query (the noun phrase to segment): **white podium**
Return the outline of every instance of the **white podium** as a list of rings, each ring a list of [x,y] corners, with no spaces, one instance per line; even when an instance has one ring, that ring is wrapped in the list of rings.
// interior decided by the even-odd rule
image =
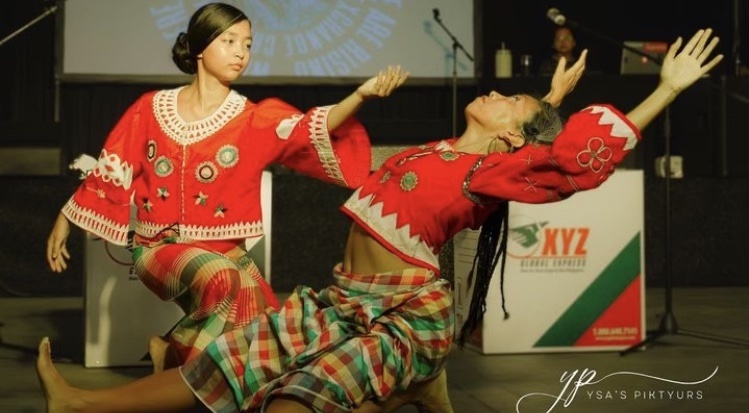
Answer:
[[[164,335],[185,315],[175,303],[162,301],[142,284],[134,274],[130,252],[123,247],[112,245],[99,238],[88,235],[84,244],[85,266],[85,340],[84,363],[87,367],[135,366],[151,364],[150,360],[144,360],[148,350],[148,339],[155,335]],[[265,236],[247,240],[248,250],[266,278],[270,283],[270,254],[272,173],[263,171],[261,194]]]
[[[562,202],[535,205],[510,202],[508,252],[506,264],[504,290],[509,318],[505,320],[501,305],[499,268],[494,273],[487,297],[487,308],[482,325],[467,342],[484,354],[623,350],[645,339],[644,219],[643,174],[638,170],[619,170],[597,189],[579,193]],[[463,231],[455,237],[455,311],[459,329],[469,309],[472,288],[467,279],[475,253],[478,231]]]

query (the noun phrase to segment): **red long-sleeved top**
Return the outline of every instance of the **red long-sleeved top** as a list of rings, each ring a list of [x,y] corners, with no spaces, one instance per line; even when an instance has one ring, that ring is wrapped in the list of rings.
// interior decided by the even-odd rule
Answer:
[[[327,116],[331,107],[315,107],[304,113],[278,99],[266,99],[256,104],[232,90],[217,111],[206,119],[186,123],[177,113],[177,96],[181,88],[145,93],[127,110],[107,137],[96,166],[61,210],[74,224],[115,244],[126,245],[131,201],[137,209],[135,232],[149,239],[168,227],[177,230],[180,241],[241,239],[263,235],[260,189],[261,173],[274,162],[318,179],[353,188],[362,184],[370,171],[371,149],[367,133],[358,121],[351,118],[332,133],[327,130]]]
[[[616,166],[641,138],[640,131],[620,112],[610,105],[593,105],[571,116],[552,145],[527,145],[514,153],[472,154],[455,151],[452,145],[456,139],[449,139],[406,150],[389,158],[342,206],[343,211],[400,258],[415,265],[439,271],[438,255],[443,245],[460,231],[467,228],[478,229],[490,214],[497,209],[498,202],[513,201],[528,203],[544,203],[562,200],[579,191],[599,187],[614,171]]]

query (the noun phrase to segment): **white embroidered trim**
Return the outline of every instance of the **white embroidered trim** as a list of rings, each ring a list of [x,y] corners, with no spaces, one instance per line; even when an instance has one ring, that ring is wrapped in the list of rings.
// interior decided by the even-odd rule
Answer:
[[[119,156],[115,153],[109,154],[106,150],[102,149],[96,165],[92,171],[93,175],[105,182],[110,182],[114,185],[125,189],[129,189],[132,183],[133,167],[128,162],[123,162]]]
[[[333,106],[328,106],[316,107],[313,111],[309,125],[310,138],[316,150],[323,168],[329,178],[340,185],[345,185],[345,181],[337,159],[333,150],[327,127],[327,118],[330,110]]]
[[[599,120],[599,124],[607,124],[612,126],[611,132],[611,136],[615,138],[622,138],[626,140],[623,146],[623,150],[631,150],[637,145],[637,139],[635,131],[622,119],[607,107],[593,105],[584,109],[596,114],[602,114]]]
[[[62,207],[62,213],[72,222],[83,229],[114,244],[123,246],[127,244],[127,233],[129,229],[129,225],[121,225],[92,210],[79,206],[72,198]]]
[[[393,213],[383,217],[383,203],[381,202],[371,205],[373,198],[372,194],[360,199],[361,188],[358,188],[343,206],[360,219],[370,228],[391,244],[394,248],[407,256],[417,259],[428,264],[435,268],[439,268],[439,260],[437,256],[426,242],[422,241],[419,235],[410,236],[410,225],[407,224],[399,228],[397,226],[397,214]]]
[[[214,240],[239,239],[260,236],[264,234],[262,221],[257,221],[253,222],[246,222],[212,227],[180,224],[175,226],[175,230],[179,235],[178,241],[183,242],[187,242],[191,240]],[[135,226],[135,232],[147,238],[151,238],[155,236],[164,229],[165,225],[141,221],[136,221]]]
[[[174,89],[157,91],[153,99],[153,109],[154,115],[164,133],[177,143],[184,145],[189,145],[201,141],[217,132],[236,116],[241,113],[245,106],[247,98],[232,90],[231,90],[222,104],[212,115],[199,121],[187,122],[180,117],[177,110],[177,99],[179,92],[184,86]]]

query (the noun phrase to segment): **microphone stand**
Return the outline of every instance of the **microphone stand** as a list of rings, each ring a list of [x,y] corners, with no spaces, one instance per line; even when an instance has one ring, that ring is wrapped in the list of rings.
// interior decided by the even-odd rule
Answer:
[[[57,4],[46,8],[44,12],[21,27],[12,33],[1,40],[0,41],[0,47],[11,39],[29,28],[43,19],[47,16],[52,14],[56,12],[58,8]]]
[[[664,277],[665,309],[660,321],[658,329],[647,333],[646,339],[620,352],[623,356],[646,345],[667,334],[677,335],[678,334],[736,345],[749,347],[749,342],[744,342],[734,338],[724,337],[694,331],[680,330],[672,309],[673,305],[672,296],[673,291],[671,268],[671,170],[670,146],[671,134],[670,105],[664,109],[664,175],[665,217],[664,221],[665,231],[664,241],[666,257],[664,261],[665,272]],[[650,59],[661,67],[664,62],[661,58],[631,47],[596,31],[586,27],[573,20],[566,19],[566,24],[574,28],[592,35],[606,42]],[[745,97],[738,95],[737,99],[745,101]],[[723,93],[731,93],[724,90]]]
[[[459,48],[470,61],[474,60],[472,56],[468,53],[462,45],[456,38],[447,28],[442,22],[439,16],[439,11],[434,8],[434,19],[439,24],[452,40],[453,59],[452,78],[452,137],[457,136],[457,51]]]

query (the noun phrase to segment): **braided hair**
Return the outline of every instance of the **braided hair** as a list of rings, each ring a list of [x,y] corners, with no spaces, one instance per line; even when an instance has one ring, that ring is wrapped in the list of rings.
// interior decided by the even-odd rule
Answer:
[[[502,308],[505,320],[510,317],[506,309],[504,295],[504,273],[506,258],[507,236],[508,238],[507,224],[509,213],[509,202],[501,202],[498,209],[488,216],[481,228],[477,244],[476,252],[471,269],[468,276],[468,285],[474,285],[468,314],[457,339],[458,344],[462,347],[470,334],[478,328],[483,320],[483,316],[486,310],[486,298],[492,276],[499,260],[501,259],[500,276],[500,289],[502,300]]]
[[[467,278],[469,285],[474,285],[468,313],[457,339],[458,345],[462,347],[469,336],[481,325],[486,309],[486,299],[492,277],[497,266],[501,260],[500,273],[500,285],[501,305],[505,320],[509,317],[504,292],[504,278],[508,237],[509,201],[501,201],[495,211],[489,215],[482,225],[480,231],[472,267]],[[562,129],[562,121],[556,109],[547,102],[539,100],[540,110],[534,113],[520,128],[527,143],[540,144],[551,144]]]

